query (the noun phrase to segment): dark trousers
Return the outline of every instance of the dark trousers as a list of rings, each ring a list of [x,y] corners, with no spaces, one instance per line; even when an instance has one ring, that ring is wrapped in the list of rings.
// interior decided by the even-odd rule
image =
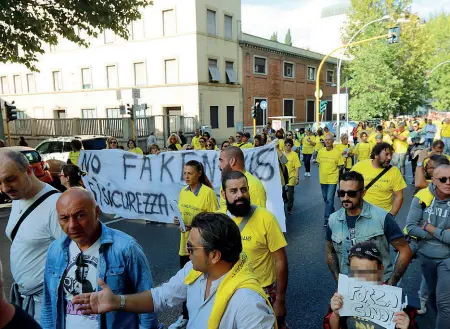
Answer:
[[[187,309],[186,302],[184,302],[182,306],[182,313],[183,319],[184,319],[188,320],[189,318],[188,310]],[[188,263],[190,261],[189,256],[180,256],[180,268],[183,268],[187,262]]]
[[[287,185],[287,192],[288,208],[287,208],[289,212],[292,210],[294,202],[294,192],[295,186],[291,186]]]
[[[415,178],[415,172],[417,167],[418,157],[418,155],[415,159],[411,159],[411,164],[413,179]]]
[[[354,137],[353,139],[355,147],[358,142],[358,138],[356,137],[357,138]]]
[[[310,172],[311,164],[311,160],[312,154],[303,154],[303,160],[305,167],[305,172]]]

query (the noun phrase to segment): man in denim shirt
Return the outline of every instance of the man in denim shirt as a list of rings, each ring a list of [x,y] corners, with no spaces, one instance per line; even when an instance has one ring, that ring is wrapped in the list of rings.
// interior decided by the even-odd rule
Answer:
[[[142,292],[153,288],[153,284],[149,264],[141,248],[133,238],[121,232],[104,226],[98,219],[100,209],[90,193],[82,188],[72,188],[63,193],[57,202],[56,208],[59,222],[66,235],[53,243],[49,248],[44,276],[44,294],[41,317],[41,326],[45,329],[98,329],[102,328],[113,329],[126,328],[157,329],[157,315],[153,313],[139,314],[120,312],[112,312],[102,316],[83,316],[72,303],[73,297],[83,293],[99,291],[98,278],[104,280],[116,294],[129,294]]]

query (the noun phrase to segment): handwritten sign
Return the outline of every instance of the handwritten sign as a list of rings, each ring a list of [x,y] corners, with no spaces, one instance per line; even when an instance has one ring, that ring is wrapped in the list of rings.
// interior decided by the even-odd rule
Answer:
[[[83,179],[84,186],[92,192],[103,213],[115,214],[125,218],[147,220],[166,223],[173,223],[173,217],[179,214],[174,200],[178,201],[180,190],[185,184],[183,177],[184,164],[191,160],[197,160],[203,164],[206,174],[212,183],[218,198],[221,184],[221,173],[218,167],[219,151],[186,151],[164,152],[159,155],[142,156],[120,150],[82,151],[80,155],[78,164],[87,174]],[[277,154],[274,142],[263,147],[242,150],[244,151],[246,169],[260,180],[265,187],[267,196],[267,209],[275,215],[283,231],[286,231],[285,218]]]
[[[402,309],[402,288],[385,285],[378,285],[374,283],[359,280],[340,274],[338,285],[338,293],[343,296],[343,306],[339,311],[340,316],[348,316],[361,318],[375,323],[387,329],[395,329],[395,323],[393,322],[394,314]]]

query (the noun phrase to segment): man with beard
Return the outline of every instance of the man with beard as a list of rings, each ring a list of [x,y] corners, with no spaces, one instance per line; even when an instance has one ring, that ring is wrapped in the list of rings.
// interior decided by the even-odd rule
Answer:
[[[326,237],[326,255],[329,268],[333,275],[334,279],[338,282],[339,273],[349,275],[349,261],[348,256],[351,248],[357,244],[367,241],[374,243],[380,252],[384,268],[383,282],[392,285],[397,285],[409,265],[412,255],[410,247],[393,216],[385,210],[363,200],[365,193],[363,176],[356,172],[349,172],[342,175],[338,192],[343,208],[332,214],[329,219]],[[399,252],[395,265],[391,259],[389,243]]]
[[[239,147],[231,146],[221,151],[219,158],[219,170],[222,171],[222,176],[232,171],[238,171],[245,175],[248,181],[250,197],[252,204],[266,208],[266,192],[264,186],[260,180],[248,172],[245,168],[245,164],[244,155],[242,151]],[[226,202],[221,192],[220,207],[226,209]],[[221,191],[222,193],[222,186]]]
[[[272,304],[277,318],[278,328],[288,328],[285,324],[286,308],[285,302],[288,277],[288,263],[285,248],[287,244],[280,227],[274,215],[262,207],[251,204],[251,197],[249,191],[249,185],[246,177],[241,171],[232,171],[224,174],[222,181],[222,187],[221,196],[226,202],[226,209],[222,208],[218,212],[227,213],[240,228],[243,250],[248,256],[252,264],[254,274],[258,279]]]
[[[358,172],[363,175],[364,179],[366,192],[364,198],[367,202],[384,209],[389,212],[395,217],[399,211],[403,202],[403,191],[406,187],[406,184],[399,169],[390,165],[394,151],[391,145],[383,142],[374,146],[371,155],[371,159],[365,160],[357,163],[351,170]]]

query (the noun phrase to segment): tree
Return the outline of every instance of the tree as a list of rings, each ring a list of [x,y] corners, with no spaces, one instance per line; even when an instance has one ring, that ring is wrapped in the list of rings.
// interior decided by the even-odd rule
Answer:
[[[278,34],[279,33],[275,32],[271,35],[270,40],[273,41],[279,42],[278,41]]]
[[[350,92],[349,111],[352,118],[357,120],[371,118],[377,114],[385,118],[390,114],[406,114],[413,113],[419,105],[424,104],[426,94],[424,86],[426,61],[428,49],[426,45],[427,36],[423,24],[416,15],[409,15],[410,22],[401,24],[401,31],[400,44],[386,45],[386,39],[374,41],[355,47],[350,47],[347,54],[353,58],[344,66],[344,75],[349,78],[348,85]],[[411,2],[410,0],[351,0],[352,6],[349,13],[349,21],[342,34],[342,39],[347,42],[362,26],[371,21],[381,18],[387,14],[396,19],[402,13],[406,11]],[[374,23],[361,32],[354,41],[362,40],[381,35],[387,35],[388,28],[397,25],[391,21],[383,23]]]
[[[16,0],[0,2],[0,20],[2,24],[2,32],[0,36],[0,56],[3,63],[9,62],[22,64],[35,71],[37,70],[35,64],[37,60],[37,54],[44,54],[43,44],[57,45],[59,37],[63,37],[81,46],[89,46],[88,40],[80,35],[95,37],[108,28],[121,37],[128,39],[128,27],[131,22],[142,17],[138,9],[152,4],[151,0],[116,0],[112,1],[104,0],[67,0],[63,1],[35,0]]]
[[[289,28],[285,37],[285,44],[291,46],[292,46],[292,42],[291,31]]]

